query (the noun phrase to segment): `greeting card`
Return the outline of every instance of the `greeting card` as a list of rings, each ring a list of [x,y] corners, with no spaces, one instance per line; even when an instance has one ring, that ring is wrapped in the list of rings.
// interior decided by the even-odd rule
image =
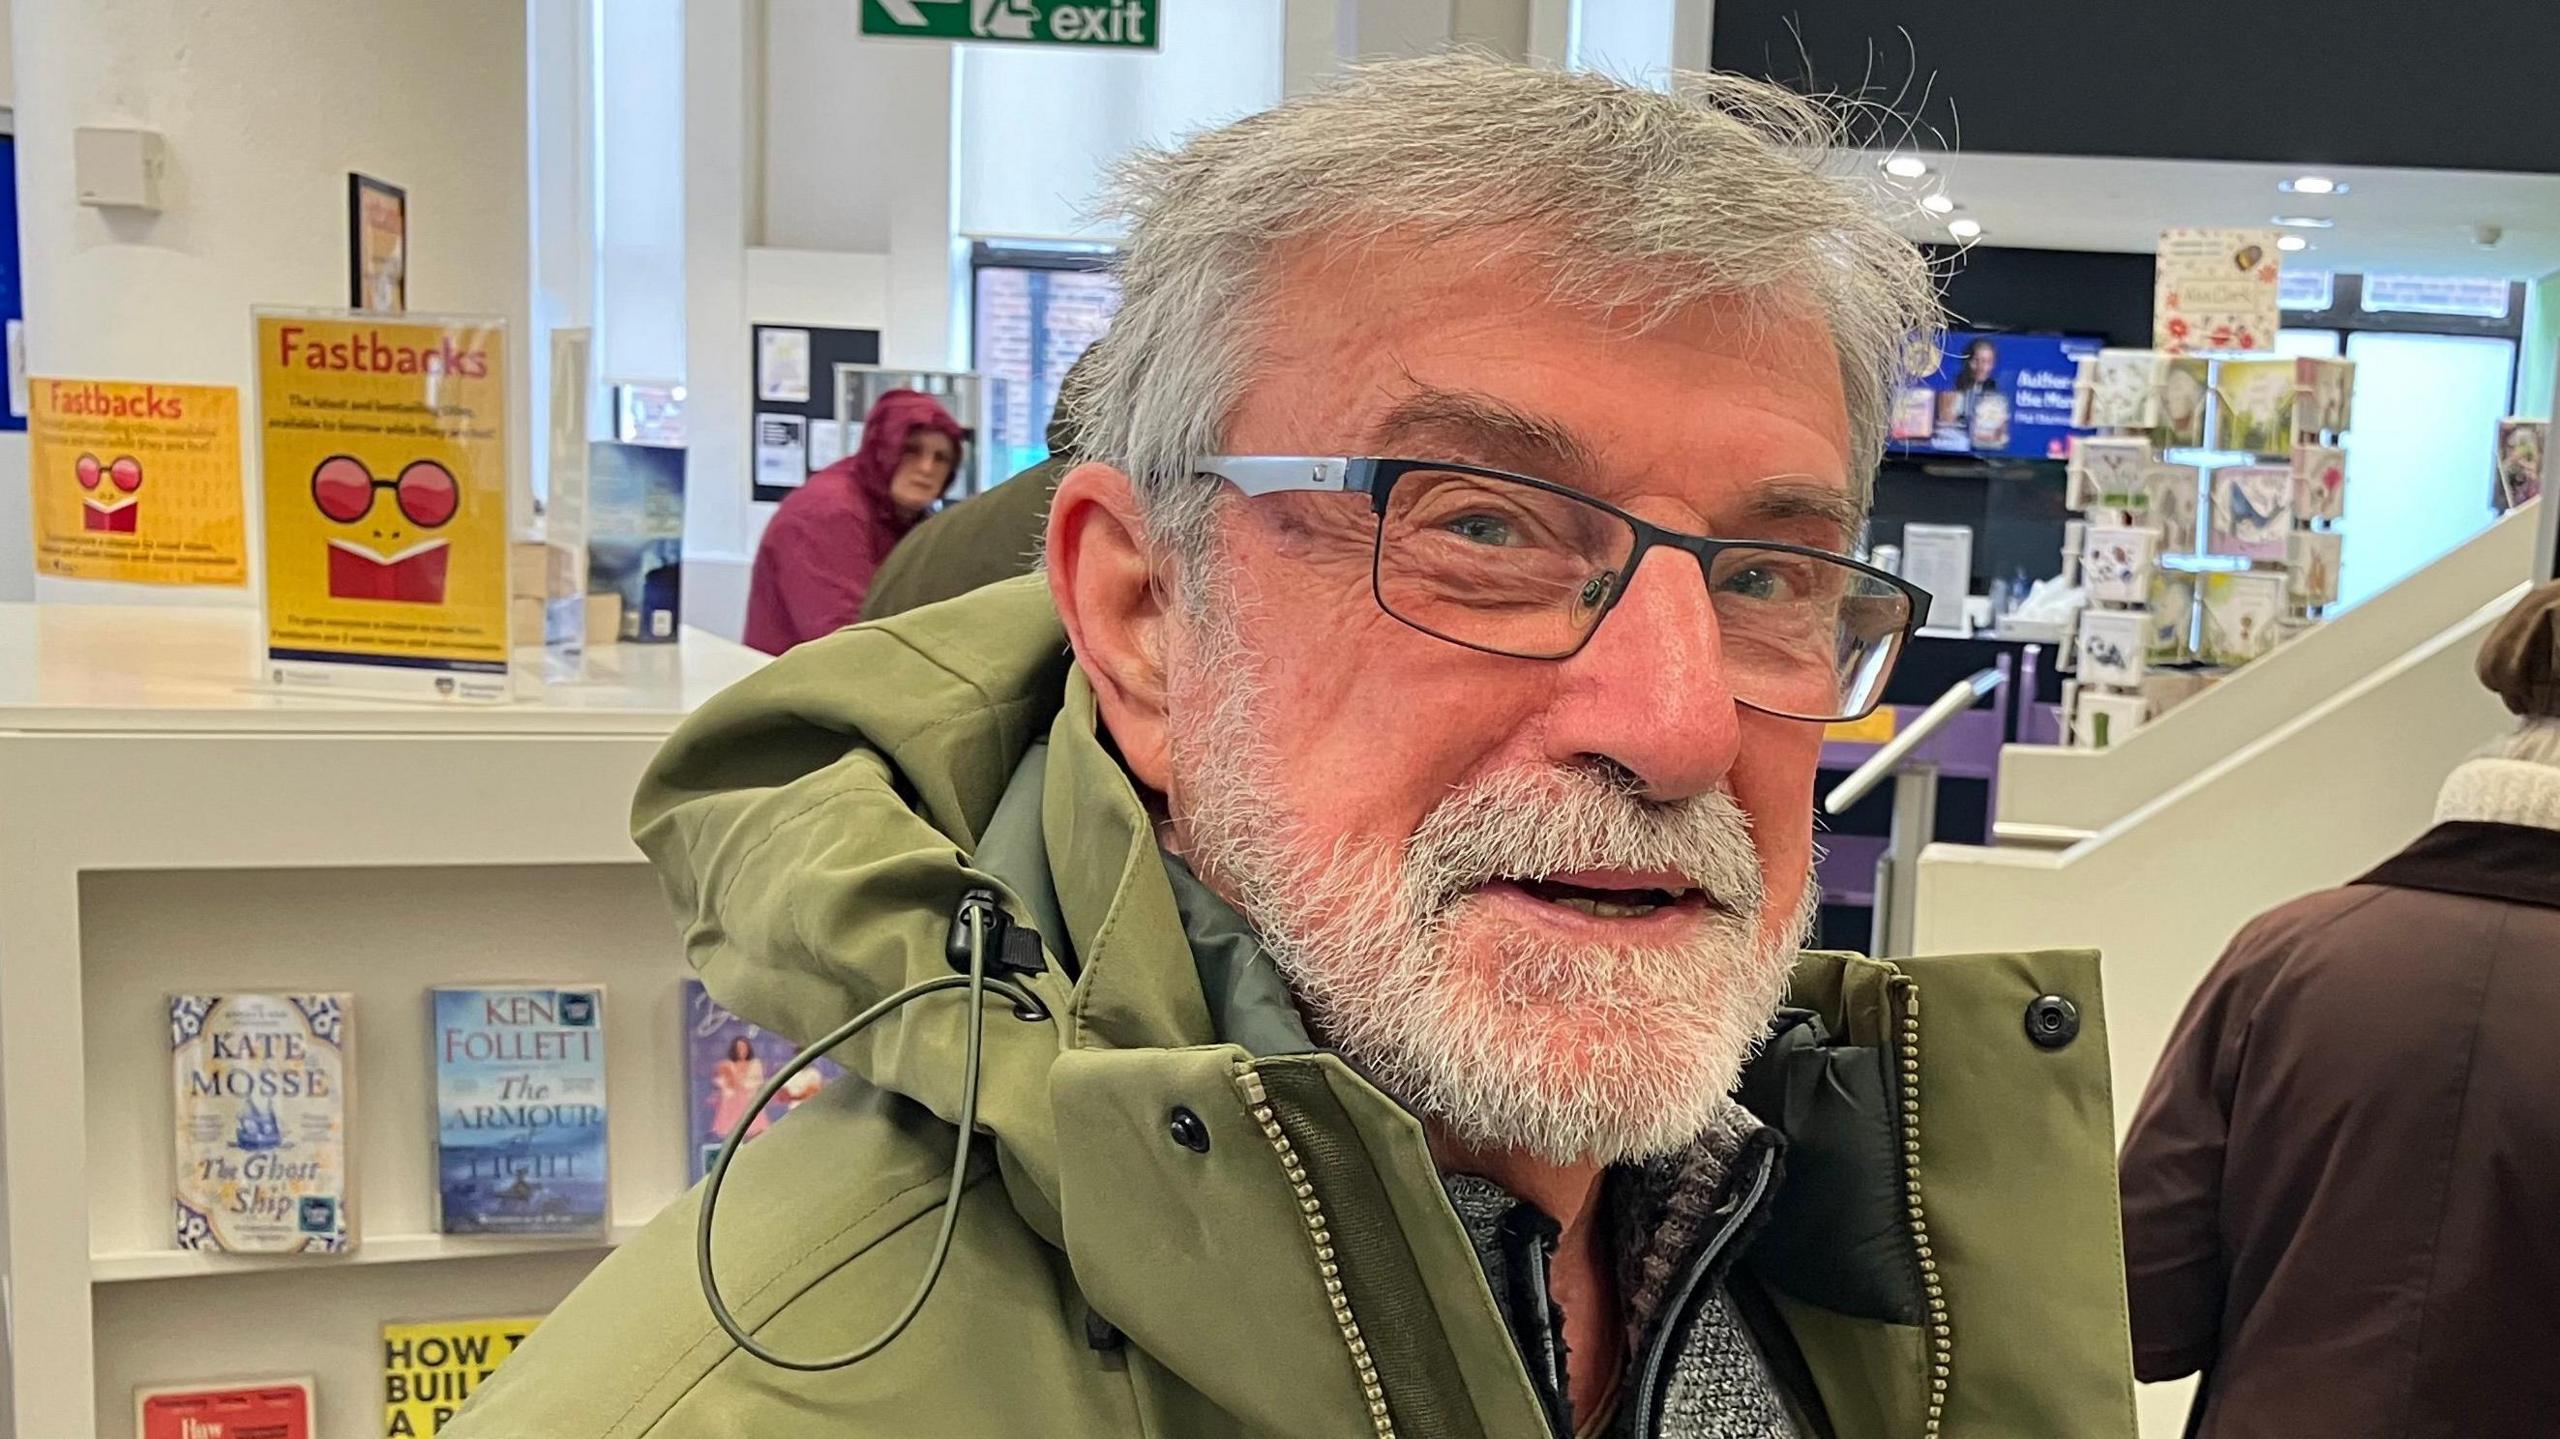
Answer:
[[[2150,444],[2141,437],[2109,436],[2074,436],[2066,472],[2069,485],[2068,507],[2079,510],[2148,510],[2149,501],[2144,477],[2151,462]]]
[[[2107,349],[2080,361],[2075,391],[2075,425],[2093,428],[2148,428],[2158,423],[2162,384],[2167,374],[2167,357],[2156,350]]]
[[[2205,443],[2206,400],[2212,389],[2211,361],[2178,357],[2167,362],[2160,382],[2157,425],[2152,432],[2153,444],[2159,449],[2198,448]]]
[[[2140,605],[2148,596],[2157,550],[2157,536],[2149,528],[2133,526],[2090,525],[2085,532],[2081,553],[2081,577],[2089,602]]]
[[[2204,575],[2201,588],[2202,630],[2201,657],[2209,663],[2227,666],[2243,665],[2270,652],[2280,640],[2279,624],[2285,610],[2287,577],[2272,572],[2226,572]]]
[[[2342,449],[2313,443],[2299,443],[2294,448],[2292,462],[2293,505],[2297,522],[2332,521],[2342,519],[2344,514],[2345,454]]]
[[[2187,572],[2159,569],[2154,574],[2146,608],[2149,622],[2144,654],[2149,665],[2180,665],[2194,659],[2194,611],[2197,593],[2196,575]]]
[[[2288,456],[2294,442],[2297,409],[2301,391],[2299,368],[2294,360],[2228,361],[2221,363],[2215,386],[2220,402],[2214,442],[2216,449]]]
[[[2290,535],[2287,560],[2289,598],[2297,605],[2316,608],[2335,603],[2339,597],[2343,536],[2335,532],[2297,531]]]
[[[2305,435],[2332,434],[2351,428],[2355,362],[2338,358],[2302,357],[2297,360],[2298,387],[2302,397],[2297,417],[2298,430]]]
[[[2089,609],[2080,614],[2078,647],[2079,677],[2082,685],[2126,689],[2138,688],[2144,675],[2153,617],[2142,609],[2109,610]]]
[[[2148,703],[2139,694],[2110,694],[2083,688],[2077,695],[2073,710],[2072,743],[2079,748],[2103,749],[2122,741],[2140,729],[2148,717]]]
[[[2276,561],[2286,558],[2287,538],[2293,529],[2292,496],[2293,474],[2289,466],[2242,465],[2221,468],[2212,475],[2213,504],[2208,545],[2210,553]]]
[[[2149,496],[2147,524],[2162,534],[2162,553],[2193,553],[2198,545],[2203,473],[2199,466],[2156,461],[2145,468],[2145,487]]]

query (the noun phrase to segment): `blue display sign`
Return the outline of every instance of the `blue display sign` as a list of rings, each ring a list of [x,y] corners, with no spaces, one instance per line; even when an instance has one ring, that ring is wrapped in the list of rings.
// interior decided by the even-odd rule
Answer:
[[[2067,458],[2078,359],[2096,354],[2103,344],[2095,338],[1951,331],[1942,338],[1942,363],[1934,376],[1906,387],[1898,398],[1891,434],[1895,448],[1913,452],[2056,460]]]

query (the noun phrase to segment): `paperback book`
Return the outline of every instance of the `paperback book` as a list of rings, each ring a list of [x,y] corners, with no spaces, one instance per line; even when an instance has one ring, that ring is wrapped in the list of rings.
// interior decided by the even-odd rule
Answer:
[[[351,1247],[348,1150],[349,995],[342,993],[175,994],[168,1000],[175,1103],[174,1240],[180,1249],[270,1253],[338,1253]]]
[[[2293,529],[2293,472],[2289,466],[2234,465],[2217,470],[2212,476],[2213,508],[2209,537],[2210,553],[2282,562],[2286,557],[2288,538]]]
[[[2223,361],[2216,384],[2220,402],[2215,444],[2218,449],[2264,455],[2289,456],[2294,445],[2300,373],[2294,360]]]
[[[688,1111],[690,1179],[702,1180],[726,1137],[744,1123],[752,1140],[843,1072],[832,1060],[819,1059],[793,1079],[764,1110],[750,1115],[748,1107],[763,1084],[792,1058],[797,1048],[788,1039],[733,1015],[711,998],[699,980],[682,981]]]
[[[540,1321],[536,1317],[451,1320],[415,1323],[387,1323],[382,1327],[385,1412],[384,1439],[420,1439],[437,1434],[468,1398],[526,1338]]]
[[[313,1383],[308,1377],[229,1385],[149,1387],[136,1391],[137,1439],[313,1439]]]
[[[2294,512],[2299,522],[2342,520],[2344,515],[2345,455],[2343,449],[2312,443],[2296,444],[2292,463]]]
[[[431,991],[431,1047],[436,1068],[439,1228],[449,1234],[593,1236],[607,1226],[607,1122],[603,998],[600,987],[445,987]]]

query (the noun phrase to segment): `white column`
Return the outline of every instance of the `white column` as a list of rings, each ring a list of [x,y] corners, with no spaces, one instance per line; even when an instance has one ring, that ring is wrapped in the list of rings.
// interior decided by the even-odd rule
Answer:
[[[761,159],[749,118],[762,99],[750,91],[751,25],[760,8],[742,0],[686,0],[684,23],[685,347],[687,474],[685,619],[687,623],[735,637],[742,630],[747,566],[756,539],[749,501],[749,337],[746,302],[746,249],[753,240],[751,197]]]
[[[347,302],[346,172],[356,169],[407,188],[410,203],[409,300],[414,309],[506,316],[514,327],[514,373],[523,377],[529,341],[527,31],[523,0],[441,0],[441,4],[351,5],[342,0],[261,0],[255,4],[174,7],[163,0],[14,0],[19,179],[27,364],[34,375],[237,385],[247,422],[254,374],[249,311],[254,304],[337,306]],[[140,126],[164,134],[169,166],[158,215],[88,209],[75,202],[71,131],[81,125]],[[256,603],[256,591],[109,585],[38,577],[37,599]],[[516,425],[510,453],[520,470],[531,450],[528,428]],[[44,1324],[19,1337],[85,1333],[85,1325]],[[260,533],[254,497],[248,526],[254,562]],[[244,434],[244,475],[255,448]],[[70,1433],[40,1424],[25,1434]]]

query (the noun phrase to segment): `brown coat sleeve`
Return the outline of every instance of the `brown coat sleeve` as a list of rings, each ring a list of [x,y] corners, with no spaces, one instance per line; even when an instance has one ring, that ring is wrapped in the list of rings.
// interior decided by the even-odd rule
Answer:
[[[2148,1383],[2178,1378],[2208,1368],[2216,1351],[2229,1271],[2222,1243],[2221,1205],[2224,1157],[2236,1080],[2254,1012],[2283,956],[2270,942],[2270,923],[2262,919],[2244,930],[2214,965],[2191,998],[2145,1093],[2120,1162],[2131,1325],[2137,1377]]]

